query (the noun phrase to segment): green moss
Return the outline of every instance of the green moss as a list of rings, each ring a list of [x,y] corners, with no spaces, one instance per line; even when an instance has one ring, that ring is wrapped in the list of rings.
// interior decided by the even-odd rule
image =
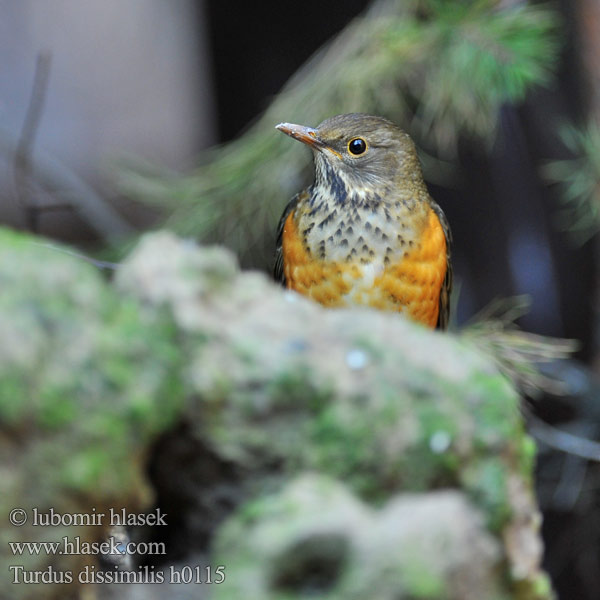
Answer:
[[[123,418],[113,412],[101,412],[97,411],[86,415],[85,421],[81,426],[81,433],[87,436],[91,439],[100,439],[105,441],[108,449],[113,444],[122,444],[122,440],[126,439],[130,432],[130,425],[131,423],[129,419]]]
[[[476,426],[475,435],[475,442],[481,447],[487,447],[500,441],[512,439],[521,426],[520,420],[519,397],[510,387],[505,378],[499,374],[494,376],[479,374],[474,374],[472,384],[478,388],[478,401],[473,412]]]
[[[64,394],[64,389],[60,387],[55,388],[51,385],[40,389],[38,415],[38,422],[42,428],[51,429],[59,428],[74,422],[80,414],[75,398]]]
[[[381,457],[376,439],[377,415],[369,411],[363,411],[359,419],[355,411],[357,405],[366,404],[366,398],[356,398],[351,406],[341,406],[334,402],[324,406],[320,413],[309,423],[308,442],[303,450],[304,465],[340,478],[346,481],[363,495],[372,496],[379,490],[378,470],[381,465]]]
[[[26,409],[22,399],[27,396],[29,387],[19,373],[9,373],[3,372],[0,377],[0,420],[8,426],[13,426],[22,419]]]
[[[394,487],[414,491],[424,491],[428,489],[440,487],[452,487],[457,483],[456,468],[457,461],[442,454],[434,453],[424,446],[417,446],[406,452],[402,462],[398,467],[398,476]]]
[[[519,472],[524,478],[529,479],[535,468],[537,453],[537,445],[533,438],[528,435],[524,434],[521,439],[518,448]]]
[[[459,424],[457,421],[457,411],[452,407],[443,405],[439,406],[433,403],[429,397],[427,400],[414,402],[414,407],[415,413],[418,419],[420,428],[420,437],[424,442],[428,442],[437,432],[445,432],[451,438],[455,438]]]
[[[425,557],[422,558],[414,556],[409,558],[400,565],[400,576],[402,583],[402,587],[406,590],[408,597],[418,600],[443,600],[447,598],[446,587],[443,577],[433,571],[430,564],[427,563]]]
[[[546,573],[540,572],[532,579],[522,580],[513,583],[513,597],[516,600],[555,600],[556,596],[554,595],[550,579]]]
[[[494,531],[499,531],[511,517],[511,510],[508,493],[508,478],[510,474],[510,467],[495,457],[486,457],[475,460],[461,472],[461,481],[474,500],[485,512],[489,528]]]
[[[310,367],[300,364],[291,369],[276,373],[272,379],[266,383],[266,396],[271,399],[275,410],[286,407],[296,412],[306,410],[314,413],[319,411],[332,400],[332,392],[329,386],[324,384],[316,385],[311,381],[312,375]]]
[[[533,597],[536,600],[546,599],[550,599],[554,597],[552,588],[552,584],[549,576],[545,573],[541,573],[534,579],[532,587]]]
[[[80,449],[77,453],[65,458],[63,464],[59,466],[60,479],[67,488],[81,492],[91,489],[99,485],[104,471],[114,462],[111,459],[110,450],[103,446],[95,445],[89,447]]]

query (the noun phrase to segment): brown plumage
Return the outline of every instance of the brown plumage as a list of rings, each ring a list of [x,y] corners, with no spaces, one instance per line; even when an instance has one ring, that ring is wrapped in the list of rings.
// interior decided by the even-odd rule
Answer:
[[[315,129],[286,123],[278,124],[277,129],[312,147],[315,163],[315,182],[295,196],[285,209],[278,226],[274,276],[284,285],[310,297],[326,306],[366,305],[385,310],[401,311],[413,319],[432,327],[447,328],[452,272],[450,260],[451,230],[442,210],[430,197],[424,182],[414,144],[408,135],[388,120],[364,114],[346,114],[327,119]]]

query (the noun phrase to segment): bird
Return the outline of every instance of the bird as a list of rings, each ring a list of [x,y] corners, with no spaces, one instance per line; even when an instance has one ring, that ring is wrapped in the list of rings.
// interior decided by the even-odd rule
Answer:
[[[446,329],[448,324],[452,283],[451,248],[451,230],[443,211],[431,197],[425,183],[414,143],[407,133],[386,118],[360,113],[352,113],[330,117],[315,128],[289,123],[278,123],[276,129],[307,145],[313,153],[315,171],[314,182],[294,196],[284,210],[278,225],[273,275],[283,286],[309,297],[327,307],[368,306],[380,310],[401,312],[409,318],[431,328]]]

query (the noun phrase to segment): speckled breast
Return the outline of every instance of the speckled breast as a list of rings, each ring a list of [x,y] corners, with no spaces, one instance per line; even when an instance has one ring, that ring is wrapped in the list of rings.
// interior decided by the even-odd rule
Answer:
[[[441,288],[446,274],[447,264],[445,235],[438,217],[428,204],[424,204],[418,213],[411,209],[410,220],[385,211],[378,216],[357,212],[338,216],[334,211],[319,220],[302,212],[300,208],[290,213],[284,225],[282,245],[286,286],[326,306],[335,307],[366,305],[382,310],[401,311],[413,319],[434,328],[438,319]]]

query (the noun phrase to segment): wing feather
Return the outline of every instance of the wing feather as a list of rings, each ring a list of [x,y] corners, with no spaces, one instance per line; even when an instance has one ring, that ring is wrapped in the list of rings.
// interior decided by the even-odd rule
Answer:
[[[308,196],[308,190],[303,190],[303,191],[295,195],[285,208],[278,224],[276,236],[276,246],[273,269],[273,275],[275,280],[281,283],[282,286],[286,286],[283,249],[283,234],[286,220],[295,209],[300,201]]]
[[[453,273],[451,259],[451,255],[452,235],[449,223],[442,209],[438,204],[431,200],[431,206],[438,217],[444,233],[446,241],[446,274],[440,290],[439,309],[437,328],[443,330],[447,329],[450,313],[450,299],[453,281]]]

